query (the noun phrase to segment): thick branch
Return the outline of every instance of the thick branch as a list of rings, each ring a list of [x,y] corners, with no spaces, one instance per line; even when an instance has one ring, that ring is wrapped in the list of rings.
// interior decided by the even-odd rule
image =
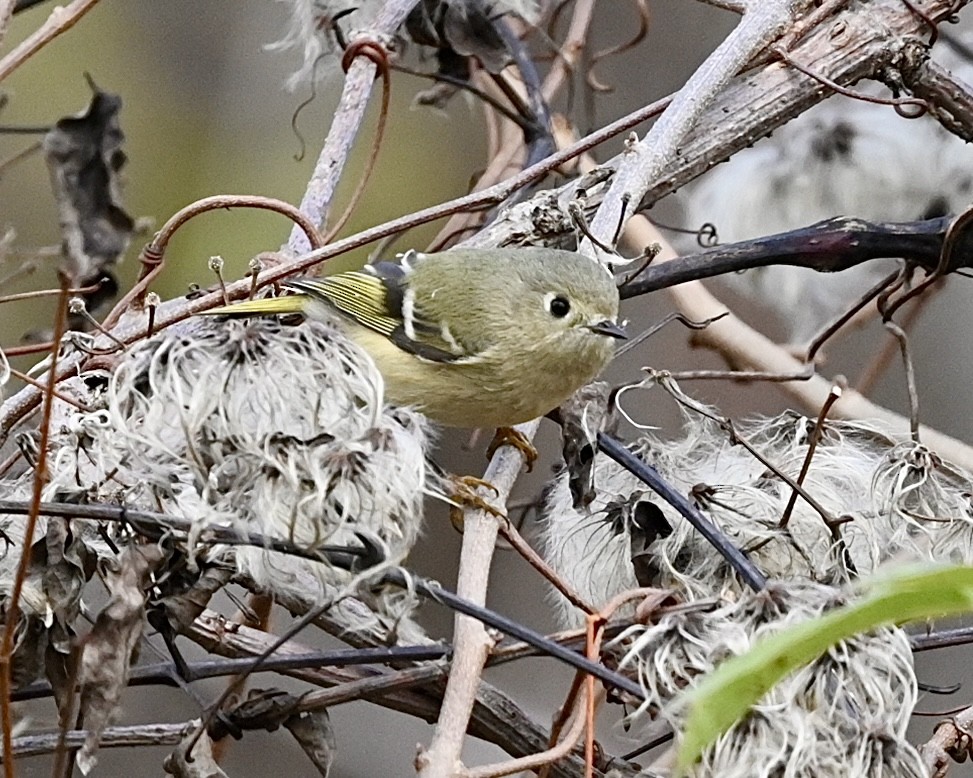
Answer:
[[[678,152],[666,167],[649,181],[640,205],[645,209],[737,152],[749,146],[829,96],[832,92],[818,81],[779,62],[771,62],[733,78],[678,145]],[[910,73],[921,72],[923,47],[921,42],[929,32],[924,21],[910,11],[900,0],[876,0],[867,4],[857,3],[803,38],[789,53],[791,57],[820,75],[845,86],[863,79],[886,77],[890,69]],[[539,231],[535,224],[539,214],[547,218],[550,200],[566,201],[576,196],[577,179],[556,190],[545,192],[507,211],[477,236],[478,245],[499,245]],[[922,8],[931,18],[940,19],[954,6],[947,0],[932,0]],[[599,205],[601,194],[592,191],[586,200],[589,208]],[[623,160],[623,156],[603,163],[603,167],[617,167]],[[955,123],[945,127],[956,132]]]
[[[633,212],[652,183],[669,170],[683,150],[679,147],[703,112],[730,79],[784,30],[808,4],[808,0],[762,0],[749,5],[739,24],[696,71],[643,140],[624,153],[604,202],[591,224],[591,232],[603,242],[613,242],[618,229]],[[582,244],[582,251],[594,253],[594,246],[588,241]]]
[[[627,298],[688,282],[771,265],[787,265],[807,268],[822,272],[839,272],[873,259],[902,257],[930,271],[937,269],[947,229],[952,221],[952,217],[942,217],[925,221],[905,223],[875,223],[848,217],[835,217],[807,227],[771,236],[721,246],[693,255],[680,257],[667,262],[651,265],[620,289],[621,297]],[[958,250],[951,254],[959,259],[959,267],[973,266],[973,253]]]

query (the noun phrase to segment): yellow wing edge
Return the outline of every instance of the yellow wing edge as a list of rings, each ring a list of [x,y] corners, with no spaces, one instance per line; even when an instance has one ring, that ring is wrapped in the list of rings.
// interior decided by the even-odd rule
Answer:
[[[241,317],[261,315],[278,315],[302,313],[308,300],[307,295],[299,294],[245,301],[199,312],[200,315],[218,315],[232,317]]]

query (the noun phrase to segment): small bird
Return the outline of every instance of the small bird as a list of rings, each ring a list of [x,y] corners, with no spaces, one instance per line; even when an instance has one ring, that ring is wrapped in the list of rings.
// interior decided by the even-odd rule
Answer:
[[[322,312],[321,305],[338,313],[350,338],[371,356],[384,380],[386,397],[392,404],[413,406],[437,423],[457,427],[510,427],[542,415],[563,403],[581,386],[594,379],[614,355],[614,342],[627,336],[617,322],[619,295],[609,270],[579,253],[543,248],[491,249],[464,248],[429,254],[408,251],[395,262],[385,261],[328,277],[291,279],[283,284],[299,294],[241,302],[206,312],[232,316]]]

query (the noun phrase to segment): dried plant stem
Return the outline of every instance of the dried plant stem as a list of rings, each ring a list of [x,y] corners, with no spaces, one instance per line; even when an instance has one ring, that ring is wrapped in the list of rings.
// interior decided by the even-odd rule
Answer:
[[[99,743],[100,748],[138,747],[143,746],[174,745],[179,743],[185,735],[198,725],[198,720],[175,724],[146,724],[110,727],[100,732]],[[14,738],[10,753],[14,756],[28,757],[49,754],[56,750],[61,733],[53,732],[44,734],[30,735]],[[69,749],[80,748],[89,734],[86,730],[71,730],[63,733],[63,743]],[[5,758],[4,763],[14,760]]]
[[[880,377],[884,374],[892,359],[899,350],[898,341],[894,338],[886,338],[876,356],[865,366],[855,385],[856,390],[865,396],[869,395]],[[930,293],[916,299],[903,315],[902,327],[906,332],[910,332],[925,308],[934,296],[935,288]]]
[[[428,748],[420,752],[415,761],[421,778],[450,778],[459,766],[463,743],[484,666],[493,643],[482,622],[458,614],[454,622],[454,657],[435,732]],[[479,605],[485,604],[490,567],[498,533],[498,523],[495,517],[481,510],[466,510],[464,518],[464,531],[456,594]],[[502,505],[506,500],[524,464],[523,454],[517,449],[505,446],[498,449],[484,476],[499,492],[493,503]],[[516,427],[529,440],[533,438],[539,425],[539,419]]]
[[[81,18],[97,4],[98,0],[75,0],[65,7],[56,6],[46,21],[31,35],[0,61],[0,81],[3,80],[35,53],[51,41],[74,26]]]
[[[613,240],[619,224],[634,212],[652,183],[659,178],[681,151],[680,145],[713,99],[734,76],[758,53],[774,40],[808,5],[808,0],[766,0],[749,5],[739,24],[696,71],[643,140],[626,151],[609,190],[591,225],[593,235],[606,243]],[[587,239],[582,243],[581,250],[596,256],[593,243]]]
[[[367,57],[355,57],[347,71],[341,96],[333,121],[300,205],[300,210],[316,224],[322,226],[326,223],[338,183],[345,169],[349,155],[363,123],[377,68],[375,62]],[[382,45],[379,39],[396,32],[418,0],[386,0],[370,29],[351,41],[352,45],[373,39],[378,46]],[[305,236],[299,230],[293,229],[285,249],[292,255],[306,252],[309,247]]]
[[[937,725],[932,738],[918,748],[931,778],[944,778],[952,761],[964,761],[969,742],[969,733],[973,725],[973,707],[969,707]],[[963,744],[967,744],[964,749]],[[951,756],[956,753],[956,757]]]
[[[593,612],[593,606],[585,601],[546,561],[538,552],[534,550],[517,530],[509,520],[499,525],[499,532],[517,553],[546,580],[562,594],[569,602],[580,610],[589,613]]]

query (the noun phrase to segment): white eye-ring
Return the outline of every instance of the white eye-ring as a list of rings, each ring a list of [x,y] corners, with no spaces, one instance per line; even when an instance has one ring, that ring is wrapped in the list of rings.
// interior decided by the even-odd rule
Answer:
[[[544,299],[545,308],[556,318],[563,318],[569,314],[571,310],[570,302],[566,296],[552,292],[547,294]]]

